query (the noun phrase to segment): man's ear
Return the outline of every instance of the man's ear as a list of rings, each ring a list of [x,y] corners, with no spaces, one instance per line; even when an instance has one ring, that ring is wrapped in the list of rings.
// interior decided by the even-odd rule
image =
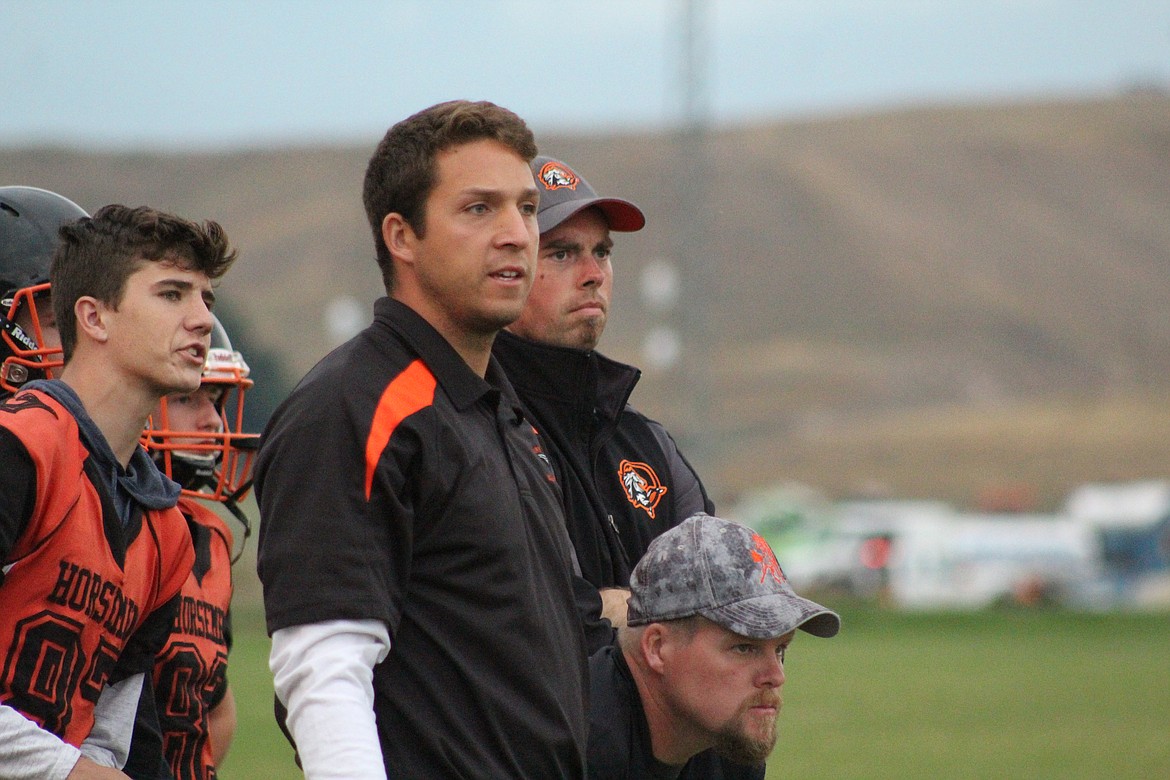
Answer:
[[[659,623],[650,623],[642,632],[639,644],[640,651],[647,666],[656,673],[661,674],[668,662],[670,653],[668,632],[665,626]]]
[[[79,344],[84,337],[99,343],[104,343],[110,339],[106,320],[106,313],[110,310],[102,302],[91,296],[82,296],[75,302],[74,311],[77,322],[77,340]]]
[[[395,211],[386,215],[382,221],[381,230],[382,238],[392,258],[409,263],[413,262],[415,245],[417,241],[417,236],[413,228],[402,215]]]

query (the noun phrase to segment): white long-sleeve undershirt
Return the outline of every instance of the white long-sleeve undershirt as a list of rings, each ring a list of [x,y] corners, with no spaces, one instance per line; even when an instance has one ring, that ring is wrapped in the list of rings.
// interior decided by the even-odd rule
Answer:
[[[40,727],[17,710],[0,704],[0,776],[8,780],[65,780],[82,755],[99,764],[120,769],[126,762],[132,735],[134,721],[144,677],[138,673],[118,683],[104,688],[94,709],[94,726],[79,749]]]
[[[386,780],[386,775],[374,715],[373,667],[387,657],[390,647],[389,633],[384,623],[374,620],[336,620],[284,628],[273,633],[269,664],[273,674],[276,694],[288,711],[286,724],[295,742],[306,780]]]

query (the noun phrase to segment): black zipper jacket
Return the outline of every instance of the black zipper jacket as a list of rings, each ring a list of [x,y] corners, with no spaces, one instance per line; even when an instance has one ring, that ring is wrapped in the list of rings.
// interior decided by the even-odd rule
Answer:
[[[630,573],[652,539],[697,512],[715,512],[701,481],[662,425],[633,409],[627,402],[642,373],[636,368],[610,359],[596,352],[540,344],[503,331],[496,338],[494,352],[536,425],[547,447],[564,495],[566,519],[582,577],[596,588],[628,587]]]

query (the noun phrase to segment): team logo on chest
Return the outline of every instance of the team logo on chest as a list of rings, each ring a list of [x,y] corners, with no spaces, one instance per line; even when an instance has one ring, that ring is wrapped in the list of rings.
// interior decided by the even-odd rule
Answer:
[[[557,482],[556,476],[550,459],[543,449],[540,438],[539,432],[534,426],[530,426],[534,441],[532,445],[532,451],[544,468],[545,472],[545,479],[552,484]]]
[[[11,397],[6,403],[0,404],[0,411],[11,413],[15,413],[30,409],[43,409],[47,411],[56,418],[58,414],[32,393],[21,393]]]
[[[663,495],[668,492],[666,487],[662,485],[655,471],[648,464],[623,460],[619,463],[618,474],[622,487],[629,502],[634,506],[645,511],[651,519],[655,518],[655,510]]]

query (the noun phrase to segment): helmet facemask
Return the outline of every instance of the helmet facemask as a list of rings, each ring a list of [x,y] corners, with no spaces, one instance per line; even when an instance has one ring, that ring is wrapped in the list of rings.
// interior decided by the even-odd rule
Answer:
[[[162,398],[159,409],[148,421],[141,442],[165,474],[180,484],[183,493],[191,497],[233,504],[243,498],[250,488],[252,462],[257,450],[259,435],[243,432],[245,395],[254,383],[249,377],[250,370],[240,353],[233,350],[222,327],[217,320],[213,329],[212,344],[205,361],[199,393],[216,393],[212,400],[218,422],[217,430],[191,430],[195,426],[180,427],[173,423],[175,398]]]
[[[28,380],[53,378],[53,371],[63,366],[63,355],[55,329],[50,297],[50,285],[46,282],[17,290],[0,299],[0,379],[0,388],[10,393],[17,392]]]
[[[82,208],[64,196],[40,188],[24,186],[1,186],[0,192],[0,336],[0,394],[15,392],[29,380],[53,377],[53,370],[61,367],[63,359],[49,297],[49,279],[52,260],[58,244],[60,226],[89,216]]]

